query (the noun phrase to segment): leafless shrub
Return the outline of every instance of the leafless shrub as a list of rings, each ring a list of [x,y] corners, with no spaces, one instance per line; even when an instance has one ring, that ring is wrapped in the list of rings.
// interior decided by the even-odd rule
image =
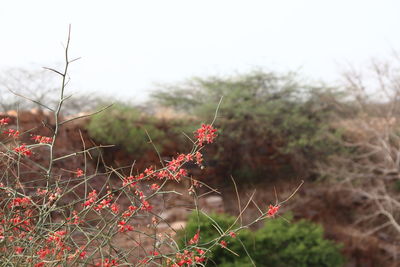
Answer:
[[[333,181],[339,181],[334,188],[334,190],[347,192],[346,196],[350,196],[349,201],[349,210],[352,203],[355,208],[354,225],[362,229],[365,236],[375,235],[385,243],[396,244],[400,239],[400,116],[399,111],[400,79],[400,72],[398,68],[385,64],[373,60],[371,69],[367,72],[361,73],[353,71],[345,74],[345,86],[350,93],[357,108],[352,116],[337,123],[336,127],[344,128],[344,134],[339,142],[348,149],[345,153],[333,155],[327,163],[319,164],[318,170],[321,175],[328,177]],[[398,248],[390,249],[385,248],[394,261],[400,256]]]
[[[0,111],[5,112],[16,109],[23,110],[36,109],[43,110],[43,105],[38,104],[41,103],[55,109],[59,101],[59,81],[55,75],[46,69],[33,70],[25,68],[12,68],[0,71]],[[75,114],[79,112],[86,112],[91,111],[100,106],[112,101],[112,97],[104,97],[100,95],[91,93],[83,93],[72,94],[67,96],[69,101],[66,101],[62,111],[64,115],[68,115]],[[29,100],[20,96],[30,96]]]

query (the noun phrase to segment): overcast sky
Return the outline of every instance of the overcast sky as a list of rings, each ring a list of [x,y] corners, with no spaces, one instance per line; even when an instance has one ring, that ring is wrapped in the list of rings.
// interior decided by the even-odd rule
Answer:
[[[333,1],[315,0],[273,0],[254,1],[248,0],[211,0],[193,1],[189,0],[131,1],[76,1],[36,0],[18,1],[0,1],[0,70],[13,67],[38,68],[45,66],[55,66],[63,61],[63,43],[66,39],[68,24],[72,24],[71,55],[83,57],[71,67],[72,80],[70,91],[85,90],[112,93],[124,98],[143,99],[156,83],[178,82],[193,76],[221,75],[244,71],[257,67],[279,71],[298,70],[307,77],[315,79],[335,80],[340,72],[347,63],[362,67],[371,58],[387,57],[393,50],[400,50],[400,1],[337,0]]]

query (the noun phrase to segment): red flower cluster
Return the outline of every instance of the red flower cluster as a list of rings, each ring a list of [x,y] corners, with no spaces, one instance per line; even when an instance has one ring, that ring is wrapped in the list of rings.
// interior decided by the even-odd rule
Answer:
[[[68,224],[78,225],[78,224],[82,222],[82,221],[79,220],[78,212],[74,210],[72,213],[72,217],[67,217],[66,219],[68,222]]]
[[[236,236],[236,233],[231,231],[229,234],[229,236],[233,237],[231,238],[236,238],[237,234]]]
[[[157,184],[152,184],[150,187],[150,189],[155,191],[159,189],[161,187]]]
[[[33,135],[31,139],[38,143],[47,144],[52,143],[53,139],[50,137],[48,137],[37,135],[34,136]]]
[[[206,258],[204,256],[205,252],[201,249],[195,248],[195,251],[190,251],[186,250],[185,249],[183,253],[177,253],[176,256],[176,261],[173,263],[169,263],[168,266],[175,267],[183,266],[184,265],[191,266],[196,263],[200,263],[204,262]]]
[[[109,267],[118,266],[118,264],[116,260],[114,258],[113,260],[109,259],[106,259],[103,261],[98,262],[95,266],[102,267]]]
[[[222,248],[226,248],[227,246],[227,242],[223,240],[222,241],[221,239],[220,244]]]
[[[98,197],[97,195],[97,191],[95,190],[93,190],[93,191],[89,193],[88,198],[82,205],[85,207],[87,207],[91,205],[96,202]]]
[[[32,202],[30,198],[26,197],[22,198],[14,198],[11,202],[9,206],[10,208],[20,206],[20,207],[24,207],[24,208],[31,204]]]
[[[269,205],[269,208],[267,213],[268,217],[274,217],[274,216],[278,211],[280,207],[279,205],[273,206],[274,205]]]
[[[195,155],[196,159],[196,162],[198,165],[202,165],[201,164],[203,160],[202,154],[198,151],[197,151]]]
[[[47,237],[47,242],[49,243],[53,243],[58,247],[63,247],[64,245],[63,240],[67,232],[62,230],[61,231],[57,231],[49,235],[48,239]]]
[[[132,216],[133,214],[137,209],[138,208],[134,206],[130,206],[129,205],[128,210],[125,211],[122,215],[122,217],[126,218]]]
[[[121,233],[128,231],[133,231],[134,229],[134,227],[130,225],[127,225],[126,221],[123,220],[119,222],[118,225],[118,232],[122,232]]]
[[[28,157],[32,155],[32,151],[27,147],[25,146],[27,145],[23,144],[19,146],[15,148],[14,147],[14,151],[20,154]]]
[[[144,174],[139,174],[141,175],[133,176],[126,177],[121,180],[123,180],[123,184],[124,188],[126,186],[130,186],[132,188],[136,188],[136,186],[138,183],[138,181],[144,178]]]
[[[107,198],[102,200],[99,204],[94,207],[94,210],[99,211],[107,207],[109,207],[112,200],[112,198],[113,197],[109,196]]]
[[[1,119],[0,120],[0,126],[7,125],[8,125],[8,123],[12,120],[10,118],[6,117]]]
[[[42,196],[47,194],[48,192],[48,190],[46,189],[37,188],[36,193],[38,195]]]
[[[212,127],[214,126],[210,125],[202,124],[201,128],[198,129],[195,136],[199,145],[199,146],[203,146],[204,143],[208,143],[209,144],[214,142],[214,140],[217,136],[217,130]]]
[[[38,255],[40,259],[45,259],[47,255],[52,254],[54,251],[54,249],[44,248],[42,249],[39,250],[39,252],[38,250],[36,254]]]
[[[118,214],[119,213],[119,209],[120,209],[119,205],[115,203],[113,203],[110,207],[111,210],[114,214]]]
[[[179,181],[183,178],[188,176],[187,170],[183,168],[184,164],[192,161],[201,166],[203,159],[202,155],[198,150],[194,153],[184,154],[179,154],[176,158],[172,158],[172,161],[167,162],[166,167],[160,170],[154,171],[152,167],[146,168],[144,172],[137,175],[122,178],[123,186],[128,186],[136,190],[135,194],[140,195],[140,193],[143,193],[138,190],[138,184],[141,180],[145,179],[149,180],[153,178],[155,179],[162,180],[166,179],[171,180]],[[157,190],[161,187],[156,183],[150,185],[150,189]],[[142,200],[143,198],[141,195],[140,197]],[[141,203],[145,206],[147,204]]]
[[[149,202],[145,200],[142,200],[142,203],[141,210],[146,211],[150,211],[153,209],[153,205],[152,207]]]
[[[68,254],[72,249],[65,243],[65,239],[68,233],[64,230],[60,230],[49,234],[46,240],[46,246],[38,251],[37,252],[36,254],[38,255],[40,259],[44,260],[48,255],[54,256],[55,254],[56,258],[61,259],[68,255]],[[73,254],[68,256],[68,259],[71,260],[72,258],[78,256]]]
[[[189,242],[189,245],[193,245],[198,243],[200,235],[200,231],[198,230],[197,232]]]
[[[19,137],[20,132],[17,130],[12,129],[8,129],[8,130],[2,132],[5,134],[12,137],[17,138]]]
[[[79,257],[82,259],[84,259],[86,256],[87,252],[85,251],[83,251],[79,253]]]
[[[179,168],[180,170],[181,165],[185,163],[185,162],[190,160],[193,157],[189,154],[190,155],[180,154],[179,154],[177,158],[175,159],[174,157],[167,165],[167,169],[173,172],[176,172]]]
[[[84,175],[84,171],[78,168],[75,173],[76,173],[76,177],[82,177]]]
[[[28,240],[33,248],[38,240],[34,239],[30,234],[34,232],[35,227],[34,204],[34,200],[28,197],[19,197],[15,198],[11,198],[8,206],[13,215],[9,218],[0,212],[0,238],[2,239],[7,238],[12,243],[20,243],[20,240]],[[33,258],[28,260],[32,266],[43,266],[47,260],[54,259],[60,260],[65,259],[71,260],[77,257],[81,258],[85,256],[86,252],[81,249],[70,255],[71,249],[65,242],[68,232],[64,230],[59,230],[50,233],[43,237],[45,243],[40,243],[40,247],[36,248],[34,252],[37,262],[33,262]],[[24,255],[25,251],[31,248],[20,246],[16,246],[14,247],[10,247],[15,253]],[[56,195],[62,190],[56,189]],[[44,198],[46,194],[38,194]],[[4,233],[4,229],[8,229],[6,234]],[[75,211],[73,215],[78,215]],[[44,190],[40,190],[41,193]]]
[[[16,248],[15,246],[15,252],[18,254],[23,254],[21,253],[25,250],[23,249],[25,248],[17,246]]]
[[[116,214],[119,212],[119,208],[118,204],[114,203],[110,204],[113,200],[113,195],[112,197],[111,191],[107,191],[107,195],[108,195],[105,199],[101,200],[99,204],[94,207],[94,210],[98,211],[102,211],[101,210],[109,207],[114,214]]]
[[[13,241],[14,237],[16,236],[20,238],[21,238],[25,237],[27,232],[32,231],[32,227],[33,228],[31,219],[28,217],[32,215],[32,210],[25,210],[27,211],[22,211],[16,212],[16,214],[11,218],[7,220],[3,219],[4,220],[1,220],[2,227],[6,226],[6,224],[9,228],[14,230],[16,235],[8,237],[9,241]],[[0,234],[2,240],[4,236],[4,234],[1,229]],[[23,218],[27,218],[28,219],[23,219]]]
[[[68,260],[72,260],[78,256],[80,259],[84,259],[86,257],[87,251],[84,250],[85,247],[84,246],[79,249],[76,249],[76,252],[75,253],[68,256]]]

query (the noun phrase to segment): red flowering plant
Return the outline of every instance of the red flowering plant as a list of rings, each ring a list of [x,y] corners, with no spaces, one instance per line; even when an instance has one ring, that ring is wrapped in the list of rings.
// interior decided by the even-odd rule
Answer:
[[[160,167],[149,166],[140,172],[126,174],[123,169],[117,169],[103,164],[101,149],[107,146],[96,146],[88,147],[82,142],[83,149],[74,153],[64,154],[56,148],[62,128],[71,121],[88,117],[99,112],[65,120],[61,114],[62,106],[69,97],[64,94],[68,81],[68,68],[76,59],[69,59],[69,34],[65,50],[65,66],[63,71],[47,68],[62,79],[58,106],[52,108],[42,103],[34,102],[48,110],[53,117],[53,125],[46,124],[27,130],[10,127],[12,119],[8,117],[0,118],[0,126],[3,133],[0,167],[3,173],[0,179],[0,261],[15,266],[27,265],[34,266],[143,266],[149,265],[192,266],[206,263],[208,250],[200,246],[201,234],[200,229],[184,247],[180,247],[174,239],[174,229],[161,231],[159,225],[166,223],[156,202],[168,195],[180,194],[174,190],[168,190],[168,184],[189,181],[189,192],[196,204],[196,190],[203,183],[192,177],[186,167],[190,163],[202,167],[203,157],[202,151],[206,145],[214,142],[219,134],[212,124],[204,124],[194,133],[193,146],[189,152],[178,154],[170,160],[163,160],[160,156]],[[213,241],[215,245],[230,249],[223,237],[236,237],[237,229],[230,229],[221,232],[221,237]],[[263,213],[257,220],[275,216],[280,206],[276,204]],[[90,167],[88,163],[94,150],[99,154],[97,163]],[[80,160],[84,163],[68,170],[64,166]],[[40,127],[46,128],[47,134],[36,132]],[[122,246],[122,240],[128,246]]]

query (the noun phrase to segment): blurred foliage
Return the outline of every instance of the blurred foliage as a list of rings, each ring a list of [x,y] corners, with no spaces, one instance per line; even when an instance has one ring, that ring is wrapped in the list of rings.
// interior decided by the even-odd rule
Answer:
[[[58,77],[49,71],[45,70],[32,70],[21,68],[12,68],[0,71],[0,108],[3,113],[9,110],[17,109],[24,110],[36,108],[41,110],[42,106],[14,94],[15,93],[49,106],[55,109],[59,94],[58,90],[59,86],[59,77]]]
[[[228,175],[245,166],[255,169],[263,168],[253,159],[258,155],[274,156],[274,154],[289,155],[302,169],[309,169],[315,159],[321,159],[339,149],[332,137],[341,133],[331,127],[330,122],[343,111],[340,103],[344,95],[334,88],[323,86],[311,86],[300,82],[296,74],[290,73],[282,75],[259,71],[255,71],[246,74],[229,77],[222,77],[196,78],[181,84],[169,86],[155,92],[152,96],[163,106],[171,107],[178,111],[184,111],[206,122],[212,122],[219,102],[223,96],[215,124],[219,131],[218,145],[219,149],[218,159]]]
[[[238,233],[236,238],[228,237],[223,238],[228,244],[228,248],[238,254],[238,256],[219,246],[212,247],[211,252],[212,254],[207,266],[253,266],[252,261],[258,266],[343,266],[344,259],[340,252],[340,246],[331,241],[324,239],[322,227],[318,225],[305,220],[290,223],[286,220],[281,218],[275,219],[268,219],[262,228],[254,232],[247,229],[243,229]],[[214,225],[217,224],[224,232],[235,222],[235,218],[224,214],[214,214],[210,216],[212,220],[205,215],[192,212],[185,230],[178,233],[179,243],[181,246],[189,241],[199,229],[200,231],[200,240],[198,246],[206,248],[210,247],[210,241],[220,236]],[[291,215],[285,215],[290,221],[292,219]],[[248,252],[250,257],[246,256]]]
[[[400,192],[400,180],[398,180],[394,182],[394,187],[396,191]]]
[[[0,70],[0,111],[5,112],[12,110],[25,110],[34,109],[43,110],[44,107],[32,101],[36,101],[53,109],[57,108],[60,96],[59,90],[60,84],[60,77],[51,71],[47,70],[34,70],[22,68],[9,68],[11,69]],[[68,94],[63,104],[62,115],[74,115],[80,112],[89,112],[100,106],[103,106],[116,100],[111,96],[99,95],[95,93],[85,93],[81,91],[79,92],[72,92],[72,94]],[[18,96],[21,95],[29,99]]]
[[[95,115],[91,119],[87,128],[90,136],[94,138],[95,140],[104,144],[114,144],[131,153],[141,153],[149,149],[153,149],[152,145],[149,144],[149,135],[155,144],[161,144],[164,139],[164,132],[156,127],[155,119],[144,115],[137,108],[121,104],[116,104],[105,111]],[[159,151],[162,147],[161,145],[158,147]]]

